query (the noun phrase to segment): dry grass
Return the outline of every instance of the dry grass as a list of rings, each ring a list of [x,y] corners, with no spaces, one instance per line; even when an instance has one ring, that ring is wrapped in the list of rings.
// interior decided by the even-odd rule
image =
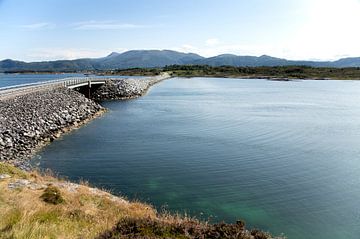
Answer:
[[[0,174],[8,174],[12,177],[0,180],[0,239],[17,238],[21,239],[56,238],[97,238],[101,239],[120,238],[219,238],[256,239],[268,239],[272,237],[268,234],[257,230],[247,231],[244,224],[241,220],[234,224],[210,224],[182,215],[175,215],[165,212],[157,213],[151,206],[138,202],[128,202],[103,190],[92,188],[85,182],[81,184],[74,184],[55,178],[50,171],[43,175],[37,172],[27,173],[0,162]],[[25,178],[33,183],[21,188],[9,189],[9,184]],[[32,188],[31,185],[42,185],[39,189]]]
[[[13,182],[17,179],[24,178],[39,185],[47,185],[67,182],[59,182],[59,180],[48,175],[43,176],[36,172],[30,173],[26,173],[6,164],[0,163],[0,174],[5,173],[13,176],[10,179],[0,180],[0,239],[11,238],[93,238],[100,233],[113,227],[117,222],[123,218],[156,218],[156,211],[147,205],[139,203],[130,203],[105,192],[101,191],[96,191],[85,185],[81,185],[75,190],[70,190],[66,187],[58,187],[64,202],[57,205],[51,204],[44,202],[41,196],[44,192],[45,188],[36,190],[26,187],[19,189],[8,189],[8,183]]]

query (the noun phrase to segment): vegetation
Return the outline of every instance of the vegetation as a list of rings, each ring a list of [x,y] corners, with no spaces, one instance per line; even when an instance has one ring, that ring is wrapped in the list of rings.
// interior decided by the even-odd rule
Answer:
[[[153,76],[158,75],[163,72],[161,68],[130,68],[126,69],[120,69],[112,71],[105,71],[104,74],[109,75],[113,75],[138,76]]]
[[[250,78],[262,78],[279,80],[298,79],[340,79],[345,80],[347,79],[360,80],[360,67],[344,68],[313,67],[307,66],[289,66],[259,67],[245,67],[223,66],[216,67],[205,65],[173,65],[160,68],[136,68],[112,71],[112,74],[127,75],[154,75],[159,74],[162,72],[171,72],[172,76],[187,77],[227,77]]]
[[[169,66],[153,68],[132,68],[112,70],[93,70],[71,71],[61,71],[64,72],[73,72],[89,74],[106,75],[141,76],[155,76],[165,72],[170,72],[172,76],[185,77],[217,77],[240,78],[261,78],[279,80],[304,79],[308,79],[325,80],[329,79],[350,80],[360,80],[360,67],[349,67],[345,68],[327,67],[295,66],[268,66],[246,67],[224,66],[194,65],[169,65]],[[8,71],[5,73],[19,73],[38,74],[61,73],[57,71]]]
[[[19,178],[26,179],[28,176],[28,174],[21,170],[8,164],[2,163],[0,163],[0,174],[7,174],[11,176],[15,176]]]
[[[0,180],[0,239],[21,238],[25,239],[40,238],[93,238],[104,231],[109,229],[123,218],[156,218],[156,212],[151,206],[135,202],[130,203],[120,198],[115,197],[106,192],[92,188],[83,184],[74,189],[73,184],[60,180],[48,175],[42,175],[37,172],[27,173],[19,170],[5,163],[0,163],[0,174],[9,174],[11,178]],[[23,178],[24,174],[29,182],[39,185],[45,185],[45,187],[32,189],[28,186],[14,189],[9,188],[8,184]],[[60,202],[59,197],[53,197],[54,192],[62,197],[64,202],[57,204],[44,202],[44,200],[52,202]]]
[[[0,174],[12,176],[0,179],[0,239],[21,238],[27,239],[38,238],[97,238],[101,239],[110,238],[242,238],[268,239],[272,237],[268,234],[257,230],[247,231],[244,224],[241,220],[235,224],[210,224],[193,219],[177,215],[172,215],[168,213],[158,213],[155,209],[148,205],[136,202],[128,202],[107,192],[91,187],[85,184],[75,184],[57,179],[50,175],[42,175],[37,172],[26,173],[6,163],[0,163]],[[17,181],[28,182],[21,187],[13,188],[8,186]]]
[[[176,239],[197,238],[210,238],[214,239],[221,238],[248,239],[252,238],[257,239],[266,239],[271,237],[269,234],[255,229],[250,232],[245,230],[245,224],[241,221],[239,221],[235,224],[227,224],[223,223],[215,224],[207,224],[191,219],[179,219],[173,218],[164,220],[158,219],[135,219],[125,218],[118,223],[112,230],[107,231],[99,236],[97,239],[110,239],[131,237],[132,238],[172,238]]]
[[[39,197],[45,202],[56,205],[64,202],[64,200],[59,189],[57,187],[50,185],[45,189],[43,194]]]

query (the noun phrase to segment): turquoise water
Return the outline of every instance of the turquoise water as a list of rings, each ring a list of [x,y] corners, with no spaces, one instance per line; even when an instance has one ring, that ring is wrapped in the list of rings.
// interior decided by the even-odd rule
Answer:
[[[84,179],[95,185],[109,189],[117,194],[151,203],[159,208],[164,207],[172,211],[186,212],[194,216],[215,221],[233,222],[242,217],[250,227],[257,227],[278,234],[283,233],[292,239],[337,239],[341,238],[358,239],[360,232],[360,81],[304,81],[282,82],[277,81],[203,78],[181,79],[177,78],[165,81],[153,87],[147,95],[136,100],[103,102],[104,106],[111,110],[104,116],[54,142],[43,150],[35,159],[42,168],[48,168],[73,180]]]

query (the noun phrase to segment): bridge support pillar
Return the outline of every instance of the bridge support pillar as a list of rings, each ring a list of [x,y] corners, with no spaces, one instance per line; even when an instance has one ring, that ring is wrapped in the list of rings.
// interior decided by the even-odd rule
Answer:
[[[88,81],[88,97],[90,100],[91,96],[91,81]]]

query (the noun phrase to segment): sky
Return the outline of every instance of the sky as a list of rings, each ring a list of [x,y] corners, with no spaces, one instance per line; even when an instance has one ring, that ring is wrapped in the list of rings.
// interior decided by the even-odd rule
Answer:
[[[228,53],[239,55],[251,55],[256,56],[265,55],[296,60],[334,60],[345,57],[360,57],[360,0],[162,0],[0,0],[0,59],[11,59],[27,61],[39,61],[61,59],[92,58],[103,57],[113,52],[142,49],[167,49],[185,52],[192,52],[207,57]]]

